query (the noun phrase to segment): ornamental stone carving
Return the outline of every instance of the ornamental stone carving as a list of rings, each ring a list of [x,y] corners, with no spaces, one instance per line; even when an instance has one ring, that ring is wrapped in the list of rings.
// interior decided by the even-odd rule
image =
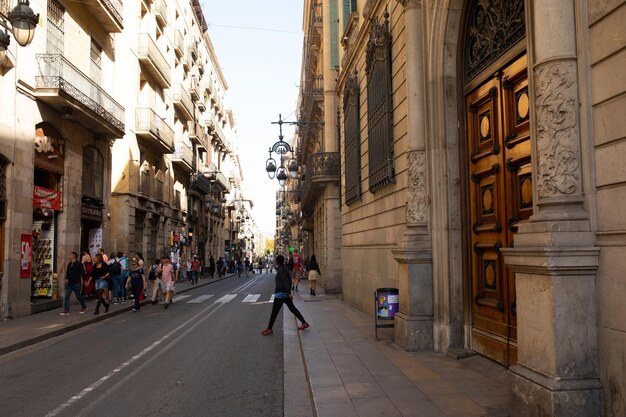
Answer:
[[[578,105],[575,61],[562,61],[540,65],[535,72],[535,83],[537,118],[537,149],[538,153],[537,186],[539,198],[566,196],[581,193],[580,146],[578,116]]]
[[[425,175],[425,151],[412,151],[408,153],[408,190],[407,215],[407,222],[410,224],[422,224],[427,222],[427,197]]]
[[[396,0],[406,9],[408,9],[416,7],[421,6],[422,2],[422,0]]]

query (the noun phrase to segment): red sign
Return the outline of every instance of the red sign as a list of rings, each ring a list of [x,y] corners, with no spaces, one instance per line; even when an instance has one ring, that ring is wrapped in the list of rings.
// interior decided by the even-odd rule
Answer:
[[[20,262],[20,278],[30,278],[31,274],[32,258],[32,235],[22,234],[21,237]]]
[[[61,211],[61,204],[62,196],[61,192],[47,189],[37,186],[33,186],[33,207],[43,208],[47,209],[51,209],[57,211]]]

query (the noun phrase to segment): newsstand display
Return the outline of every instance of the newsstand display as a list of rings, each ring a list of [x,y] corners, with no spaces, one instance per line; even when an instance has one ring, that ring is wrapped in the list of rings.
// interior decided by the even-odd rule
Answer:
[[[36,210],[33,223],[33,230],[32,234],[33,238],[32,279],[32,296],[37,297],[52,297],[56,290],[56,277],[53,270],[53,260],[55,259],[54,246],[55,238],[54,215],[54,211],[50,210]]]

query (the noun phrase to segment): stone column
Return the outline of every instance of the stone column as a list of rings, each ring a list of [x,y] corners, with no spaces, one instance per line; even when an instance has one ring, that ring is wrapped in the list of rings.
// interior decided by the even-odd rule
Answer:
[[[406,229],[396,249],[393,250],[394,257],[399,264],[399,311],[395,316],[395,343],[407,350],[425,350],[433,348],[433,296],[432,249],[428,226],[428,194],[426,178],[426,122],[424,45],[422,16],[423,10],[421,0],[397,0],[404,7],[406,46],[406,66],[408,142],[408,189],[407,194]]]
[[[532,69],[529,73],[534,95],[533,130],[533,167],[535,186],[535,213],[527,224],[520,224],[514,247],[502,250],[506,264],[515,271],[518,327],[518,365],[512,367],[516,415],[568,417],[603,416],[603,397],[599,376],[595,286],[595,275],[598,264],[599,249],[594,246],[594,238],[583,203],[582,168],[574,0],[544,0],[528,3],[527,17],[535,32],[529,33]]]

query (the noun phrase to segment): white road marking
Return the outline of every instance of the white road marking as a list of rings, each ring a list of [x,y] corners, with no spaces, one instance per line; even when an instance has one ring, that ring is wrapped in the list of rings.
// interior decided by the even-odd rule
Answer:
[[[242,300],[242,302],[247,303],[253,303],[257,301],[259,299],[260,295],[261,294],[248,294],[250,295],[246,296],[244,300]]]
[[[273,304],[275,296],[273,293],[270,299],[270,303],[271,301]]]
[[[201,303],[213,297],[215,295],[211,294],[206,294],[208,295],[202,295],[188,301],[186,302],[189,303]]]
[[[181,301],[179,300],[184,300],[184,299],[192,297],[192,295],[186,295],[180,294],[182,295],[175,295],[172,300],[174,302]]]
[[[99,402],[109,397],[110,393],[126,382],[130,379],[145,367],[149,365],[164,353],[174,346],[178,346],[180,340],[219,310],[225,303],[216,307],[212,304],[180,325],[164,336],[142,350],[130,359],[75,395],[69,398],[67,401],[48,413],[45,417],[55,417],[81,399],[86,395],[93,391],[122,370],[140,359],[161,344],[165,342],[177,332],[185,329],[182,333],[154,353],[145,360],[133,371],[120,381],[111,386],[98,397],[82,409],[80,413],[76,414],[76,417],[88,415],[90,411]],[[206,314],[212,307],[213,310]],[[233,298],[237,294],[232,294]]]
[[[238,294],[228,294],[215,301],[215,303],[227,303],[236,298]]]

